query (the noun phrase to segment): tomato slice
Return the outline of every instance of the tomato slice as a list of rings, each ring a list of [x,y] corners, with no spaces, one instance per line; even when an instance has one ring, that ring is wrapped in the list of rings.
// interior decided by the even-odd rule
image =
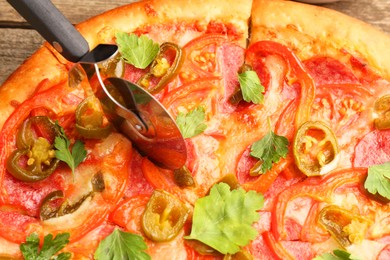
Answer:
[[[221,65],[219,61],[220,59],[218,51],[221,46],[229,41],[229,37],[219,34],[208,34],[194,39],[188,43],[183,47],[184,57],[184,62],[180,71],[179,76],[182,82],[186,82],[201,78],[217,77],[221,77],[222,75]]]
[[[210,115],[214,115],[216,111],[216,94],[215,92],[219,89],[221,82],[219,78],[214,77],[212,78],[207,78],[199,80],[192,81],[172,90],[165,94],[161,101],[162,104],[169,109],[169,110],[173,115],[177,115],[179,106],[188,110],[189,111],[195,108],[200,105],[205,108],[206,114]]]

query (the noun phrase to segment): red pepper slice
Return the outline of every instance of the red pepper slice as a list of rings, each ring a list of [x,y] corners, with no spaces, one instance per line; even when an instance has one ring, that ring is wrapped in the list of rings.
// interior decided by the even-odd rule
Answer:
[[[299,102],[295,118],[295,129],[297,129],[305,122],[309,120],[311,108],[314,101],[315,95],[315,87],[314,82],[310,75],[307,73],[302,64],[293,52],[287,47],[279,43],[271,41],[260,41],[253,44],[247,49],[246,56],[246,62],[256,69],[255,63],[258,62],[259,58],[270,55],[277,55],[283,58],[286,62],[288,66],[289,71],[288,72],[289,77],[299,84],[301,89]]]

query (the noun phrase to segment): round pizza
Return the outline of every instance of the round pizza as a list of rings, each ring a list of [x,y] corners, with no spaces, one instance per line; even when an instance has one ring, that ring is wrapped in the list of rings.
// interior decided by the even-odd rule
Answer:
[[[92,49],[99,44],[116,44],[120,55],[99,66],[102,78],[113,75],[139,85],[154,96],[168,111],[184,138],[186,154],[185,165],[172,169],[167,169],[145,154],[115,125],[101,96],[102,88],[96,75],[74,80],[74,68],[79,65],[66,60],[51,44],[45,43],[14,72],[0,88],[0,259],[301,259],[390,259],[390,36],[360,21],[334,11],[291,1],[272,0],[191,0],[147,0],[120,7],[92,18],[76,26]],[[156,148],[153,152],[161,158],[176,155]],[[170,130],[161,125],[155,130],[168,138]]]

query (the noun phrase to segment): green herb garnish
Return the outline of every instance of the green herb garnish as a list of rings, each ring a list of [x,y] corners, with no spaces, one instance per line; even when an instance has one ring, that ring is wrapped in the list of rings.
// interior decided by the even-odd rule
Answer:
[[[60,260],[66,260],[71,258],[71,253],[66,252],[60,253],[62,254],[54,255],[62,249],[69,243],[69,239],[70,235],[69,233],[65,233],[57,234],[53,240],[53,235],[49,234],[44,237],[43,245],[41,249],[39,249],[39,238],[36,233],[32,233],[26,238],[26,242],[20,245],[20,249],[23,255],[24,259],[33,260],[49,260],[53,259]]]
[[[195,239],[200,241],[220,252],[224,254],[234,254],[240,251],[240,247],[246,246],[252,240],[256,238],[258,234],[256,230],[252,225],[255,221],[259,220],[260,216],[258,212],[263,206],[263,196],[255,191],[245,192],[242,188],[231,190],[228,184],[224,183],[218,183],[213,186],[208,196],[198,199],[195,204],[191,234],[185,237],[187,239]]]
[[[198,107],[193,110],[187,113],[187,114],[180,112],[176,118],[176,122],[184,138],[190,138],[200,134],[207,128],[207,125],[204,123],[205,119],[205,111],[203,107]]]
[[[273,163],[279,162],[280,158],[286,156],[288,152],[288,147],[289,143],[287,138],[283,136],[279,136],[272,131],[270,121],[268,118],[268,124],[270,129],[268,133],[261,139],[252,144],[251,151],[250,155],[259,159],[262,161],[261,168],[262,173],[264,173],[271,169]]]
[[[245,71],[239,74],[238,73],[238,78],[243,98],[246,102],[252,102],[255,104],[262,104],[264,100],[264,87],[261,83],[259,78],[256,72],[251,70],[247,71]]]
[[[116,35],[116,42],[119,48],[119,51],[126,62],[133,65],[137,68],[143,69],[147,67],[156,57],[159,52],[159,44],[154,42],[153,40],[144,35],[138,36],[134,34],[128,34],[124,32],[117,32]]]
[[[390,199],[390,162],[387,162],[383,164],[370,166],[368,169],[368,175],[366,180],[364,184],[365,189],[367,189],[370,193],[374,194],[378,193],[382,196],[388,199]]]
[[[126,232],[120,231],[117,227],[111,234],[101,241],[93,257],[97,260],[114,260],[125,259],[144,260],[148,260],[152,258],[143,250],[147,250],[147,246],[142,237],[138,235]]]
[[[60,130],[60,135],[55,137],[54,147],[56,148],[55,152],[56,158],[68,164],[72,171],[73,176],[74,174],[75,168],[86,158],[87,152],[85,149],[84,144],[79,140],[77,140],[74,144],[71,152],[69,148],[70,146],[70,141],[66,135],[63,128],[57,123],[56,124],[57,126]]]

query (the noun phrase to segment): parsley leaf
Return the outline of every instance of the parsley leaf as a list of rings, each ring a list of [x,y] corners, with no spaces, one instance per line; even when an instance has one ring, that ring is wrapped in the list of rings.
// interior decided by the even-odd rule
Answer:
[[[133,65],[137,68],[143,69],[147,67],[156,57],[158,53],[160,48],[158,43],[156,43],[151,39],[144,35],[138,36],[134,34],[128,34],[124,32],[117,32],[116,35],[116,41],[119,47],[119,51],[126,62]]]
[[[255,221],[259,220],[259,214],[257,211],[261,209],[263,205],[263,196],[255,191],[245,192],[242,188],[231,190],[228,184],[224,183],[218,183],[212,187],[209,195],[205,197],[201,198],[196,201],[193,216],[193,223],[191,233],[186,239],[196,239],[210,246],[224,254],[233,254],[239,251],[241,246],[245,246],[258,235],[256,230],[252,225]]]
[[[259,78],[256,72],[254,71],[249,70],[239,74],[238,77],[243,98],[246,102],[252,102],[256,104],[262,104],[264,100],[264,87],[261,83]]]
[[[270,128],[270,131],[261,139],[252,144],[251,149],[250,155],[259,159],[262,160],[261,170],[263,174],[272,168],[272,164],[279,161],[281,157],[285,157],[288,152],[288,147],[289,143],[287,138],[283,136],[276,135]],[[268,121],[269,125],[270,127],[270,123]]]
[[[56,124],[60,130],[60,135],[55,137],[54,146],[57,150],[55,150],[55,152],[56,158],[68,164],[72,171],[73,176],[74,175],[74,171],[77,166],[86,158],[87,152],[85,149],[84,145],[81,141],[77,140],[73,146],[71,153],[69,149],[70,145],[70,141],[66,135],[63,128],[60,125]]]
[[[370,193],[374,194],[378,193],[382,196],[388,199],[390,199],[390,162],[386,162],[386,163],[379,165],[374,165],[369,167],[368,170],[368,175],[366,180],[364,184],[364,186]]]
[[[101,241],[93,257],[98,260],[108,260],[131,259],[148,260],[152,258],[143,250],[147,250],[147,246],[142,237],[138,235],[125,232],[115,229],[111,234]]]
[[[39,238],[36,233],[32,233],[26,238],[26,242],[20,245],[20,249],[25,259],[34,260],[48,260],[53,259],[62,260],[66,260],[71,258],[71,253],[64,252],[56,256],[54,255],[62,249],[69,243],[69,239],[70,235],[69,233],[64,233],[58,234],[53,240],[53,235],[49,234],[45,236],[41,250],[39,250]],[[55,256],[55,258],[51,257]]]
[[[184,138],[190,138],[200,134],[207,128],[207,125],[204,123],[205,119],[205,111],[203,107],[198,107],[193,110],[185,114],[181,112],[177,115],[176,122]]]

